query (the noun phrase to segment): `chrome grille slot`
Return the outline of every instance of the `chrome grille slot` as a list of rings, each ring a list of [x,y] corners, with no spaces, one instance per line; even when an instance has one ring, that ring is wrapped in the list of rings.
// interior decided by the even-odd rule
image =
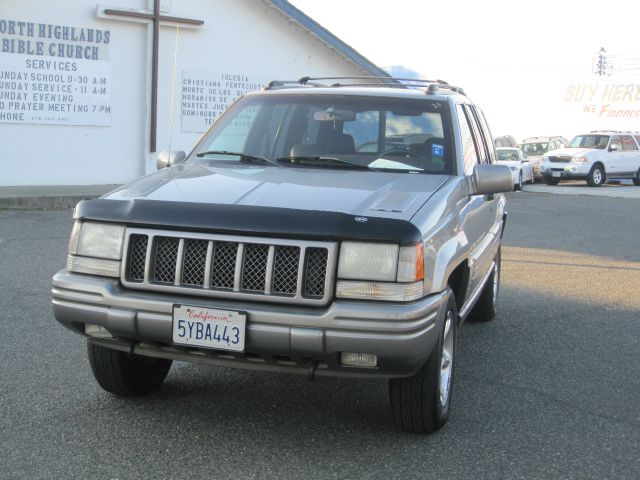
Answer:
[[[211,281],[211,288],[233,289],[234,285],[235,268],[238,244],[227,242],[215,242],[214,246],[214,250]]]
[[[328,253],[327,249],[321,248],[309,248],[306,253],[305,264],[304,289],[304,295],[311,297],[323,297],[325,290],[325,280],[326,274]]]
[[[136,282],[143,282],[144,280],[146,257],[147,253],[148,239],[148,235],[132,235],[130,239],[130,244],[127,261],[127,277],[129,281]]]
[[[178,238],[165,237],[156,238],[155,253],[154,258],[153,281],[163,283],[169,283],[173,284],[175,280],[176,265],[178,252],[179,240]]]
[[[319,305],[328,303],[332,294],[337,258],[337,244],[333,242],[317,242],[313,241],[181,232],[135,228],[128,228],[126,236],[124,257],[126,264],[121,275],[121,281],[124,286],[133,289],[230,299],[243,299],[265,302]]]
[[[182,281],[183,285],[204,287],[208,242],[204,240],[197,240],[187,239],[185,241],[183,267]]]
[[[266,284],[266,274],[269,245],[263,245],[249,244],[245,246],[242,277],[241,289],[249,291],[264,292]]]
[[[274,294],[291,295],[295,295],[297,290],[297,282],[300,259],[300,247],[280,246],[276,248],[274,266],[272,291]]]

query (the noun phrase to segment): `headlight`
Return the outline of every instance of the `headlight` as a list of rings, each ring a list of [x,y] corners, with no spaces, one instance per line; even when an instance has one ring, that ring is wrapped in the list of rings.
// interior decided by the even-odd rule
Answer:
[[[122,250],[125,226],[91,222],[77,222],[74,226],[69,240],[67,268],[73,272],[118,277],[120,269],[120,261],[122,257]]]
[[[508,167],[510,168],[512,172],[516,172],[517,171],[517,167],[511,166],[512,167]]]
[[[573,163],[588,163],[588,159],[585,157],[573,157],[572,160]]]
[[[397,268],[399,245],[347,242],[343,242],[341,246],[338,269],[338,278],[357,280],[370,280],[395,281],[397,272]]]
[[[423,291],[424,267],[424,247],[422,243],[401,247],[397,245],[354,242],[343,242],[341,246],[338,268],[338,280],[336,288],[336,296],[343,298],[397,301],[411,301],[422,297]]]

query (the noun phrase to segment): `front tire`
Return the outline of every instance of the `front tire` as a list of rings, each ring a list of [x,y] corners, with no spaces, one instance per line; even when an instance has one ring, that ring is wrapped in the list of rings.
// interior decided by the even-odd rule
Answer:
[[[499,248],[494,260],[494,265],[493,270],[488,279],[475,305],[469,314],[467,319],[472,322],[487,322],[491,320],[495,317],[497,300],[499,291],[501,264],[501,249]]]
[[[634,185],[636,186],[640,186],[640,168],[636,174],[635,178],[633,180]]]
[[[447,306],[442,329],[435,347],[425,364],[415,375],[406,378],[390,379],[389,384],[389,394],[391,411],[395,424],[401,429],[408,432],[422,434],[433,433],[445,424],[449,415],[453,382],[454,378],[456,341],[458,318],[454,292],[449,288]]]
[[[602,166],[596,163],[591,169],[587,177],[587,184],[592,187],[598,187],[602,185],[605,181],[605,174],[604,170]]]
[[[127,353],[102,347],[88,342],[87,351],[91,368],[95,378],[101,387],[108,392],[122,396],[129,396],[146,395],[158,389],[166,377],[172,364],[171,360],[146,357],[134,355],[130,358]]]
[[[522,189],[523,183],[523,176],[522,171],[520,171],[518,183],[514,185],[514,190],[519,191],[523,190]]]

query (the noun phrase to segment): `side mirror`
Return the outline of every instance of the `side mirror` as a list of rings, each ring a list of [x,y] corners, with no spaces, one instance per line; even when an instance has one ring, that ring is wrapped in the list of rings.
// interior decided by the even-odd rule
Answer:
[[[619,149],[619,148],[618,144],[614,143],[612,143],[609,148],[610,153],[611,152],[618,151]]]
[[[156,162],[156,166],[158,170],[184,161],[186,157],[185,151],[170,151],[166,150],[159,153]]]
[[[481,164],[474,167],[473,174],[468,176],[469,187],[470,195],[489,195],[504,192],[509,192],[513,190],[513,181],[510,168],[504,165],[488,164]]]

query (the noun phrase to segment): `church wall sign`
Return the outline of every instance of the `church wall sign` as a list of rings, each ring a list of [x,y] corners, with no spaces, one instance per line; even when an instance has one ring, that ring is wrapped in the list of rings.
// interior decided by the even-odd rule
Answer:
[[[265,75],[248,74],[227,72],[183,71],[181,89],[181,121],[182,131],[200,133],[204,132],[231,103],[246,93],[263,88],[273,78]]]
[[[0,122],[9,123],[102,126],[109,126],[111,122],[111,64],[108,59],[111,34],[110,30],[40,23],[14,19],[0,18]]]

